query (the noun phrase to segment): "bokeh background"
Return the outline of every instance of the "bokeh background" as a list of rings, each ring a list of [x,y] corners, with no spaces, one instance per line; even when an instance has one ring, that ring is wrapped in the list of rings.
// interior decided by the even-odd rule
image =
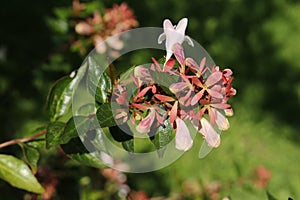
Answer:
[[[140,27],[160,27],[165,17],[176,23],[185,16],[189,19],[187,34],[200,43],[209,53],[214,60],[221,68],[230,67],[234,72],[234,86],[238,91],[232,102],[235,114],[230,120],[231,128],[222,134],[222,145],[203,159],[197,159],[202,138],[197,137],[194,147],[175,163],[167,168],[154,172],[142,174],[122,174],[128,178],[126,184],[142,198],[159,197],[174,199],[221,199],[229,196],[233,199],[267,199],[268,192],[279,199],[295,198],[300,199],[300,131],[300,106],[300,0],[192,0],[188,1],[170,0],[161,1],[157,0],[146,1],[128,0],[127,4],[133,10]],[[0,123],[0,142],[19,137],[24,137],[32,130],[48,121],[48,113],[45,105],[49,88],[59,78],[78,68],[87,54],[93,47],[86,44],[82,36],[76,36],[75,25],[76,17],[70,15],[72,0],[53,1],[49,0],[39,1],[28,0],[24,1],[11,0],[0,2]],[[117,192],[103,172],[92,168],[81,166],[67,159],[58,148],[42,152],[41,167],[51,180],[53,192],[50,199],[119,199]],[[86,4],[85,17],[97,10],[101,13],[115,4],[120,5],[123,1],[96,0],[81,2]],[[0,180],[1,199],[13,199],[34,198],[23,191],[15,189]],[[20,155],[18,147],[13,146],[0,150],[1,153]],[[73,44],[78,40],[83,41],[84,50]],[[135,63],[140,61],[138,56],[133,56],[130,62]]]

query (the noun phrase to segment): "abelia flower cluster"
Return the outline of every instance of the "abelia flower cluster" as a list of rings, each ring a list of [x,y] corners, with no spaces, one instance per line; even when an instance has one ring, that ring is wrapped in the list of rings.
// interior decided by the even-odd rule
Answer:
[[[157,131],[157,128],[164,125],[167,120],[171,123],[172,127],[176,132],[175,139],[176,148],[183,151],[189,150],[193,146],[193,141],[190,132],[191,128],[186,125],[189,120],[196,131],[202,135],[210,147],[218,147],[220,143],[220,136],[218,132],[229,129],[229,123],[226,117],[234,115],[231,106],[227,101],[236,94],[236,90],[232,86],[232,71],[228,69],[221,70],[218,66],[208,66],[205,57],[201,60],[199,64],[193,59],[185,56],[183,48],[181,44],[185,40],[193,46],[192,40],[188,37],[184,35],[187,24],[186,17],[179,22],[177,27],[173,26],[169,20],[164,20],[164,33],[160,35],[159,42],[166,39],[166,50],[167,52],[165,64],[162,66],[153,58],[153,63],[150,68],[139,66],[135,67],[134,71],[127,80],[118,81],[114,89],[114,98],[112,98],[119,106],[116,112],[115,119],[121,123],[126,123],[129,119],[135,127],[136,131],[150,136]],[[166,80],[177,80],[167,86],[158,84],[158,78],[154,75],[161,72]],[[130,82],[133,84],[136,91],[133,92]],[[176,59],[170,58],[174,54]]]
[[[92,41],[98,53],[102,53],[106,52],[108,46],[116,50],[121,50],[123,47],[123,43],[118,37],[114,37],[110,40],[105,40],[110,36],[118,34],[124,31],[128,30],[137,26],[138,24],[137,20],[136,20],[132,9],[128,7],[127,3],[123,3],[120,5],[115,4],[111,9],[106,9],[102,15],[97,11],[95,11],[93,17],[80,22],[75,25],[75,30],[79,35],[88,36]],[[78,0],[74,0],[76,6],[73,8],[77,13],[84,9],[84,4],[79,4]],[[84,48],[83,47],[80,40],[74,43],[80,48]]]
[[[229,123],[226,117],[233,114],[231,106],[228,103],[228,99],[236,94],[236,90],[232,88],[232,71],[229,69],[222,70],[217,66],[206,66],[206,58],[203,58],[199,64],[191,58],[185,58],[184,52],[182,46],[177,42],[173,47],[173,51],[178,65],[175,65],[175,60],[171,58],[166,64],[163,69],[154,58],[153,63],[150,68],[139,66],[135,68],[133,73],[130,78],[137,89],[136,93],[131,97],[129,96],[125,85],[121,82],[116,85],[114,93],[116,96],[115,100],[120,106],[115,117],[124,123],[131,119],[131,123],[136,125],[136,130],[141,133],[148,134],[152,134],[152,131],[163,125],[165,120],[170,120],[173,128],[176,132],[175,139],[177,149],[185,151],[189,150],[193,143],[189,130],[185,122],[190,120],[198,131],[205,139],[209,146],[214,147],[218,147],[220,143],[220,136],[217,130],[227,130],[229,127]],[[151,75],[151,71],[161,72],[178,78],[177,82],[170,85],[169,91],[156,83],[156,77]]]

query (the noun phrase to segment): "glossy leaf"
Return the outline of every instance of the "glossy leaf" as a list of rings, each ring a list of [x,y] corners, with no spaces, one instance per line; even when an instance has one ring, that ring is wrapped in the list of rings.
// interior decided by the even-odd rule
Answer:
[[[53,122],[58,120],[65,122],[70,118],[71,114],[71,110],[72,96],[73,91],[77,86],[77,84],[81,81],[84,76],[86,72],[87,66],[85,63],[78,71],[77,74],[71,77],[70,76],[66,76],[60,79],[54,84],[50,90],[47,100],[50,114],[50,120]],[[70,116],[66,116],[68,113]]]
[[[39,158],[40,154],[38,150],[32,146],[24,143],[19,143],[20,148],[21,147],[23,154],[23,159],[30,167],[33,174],[36,174],[37,170],[37,165]]]
[[[91,57],[91,56],[87,58],[88,69],[87,84],[90,91],[95,97],[96,101],[100,103],[104,103],[108,102],[112,89],[112,85],[110,77],[105,71],[105,66],[101,66],[100,64],[104,65],[108,62],[100,59],[102,59],[102,57],[97,58],[95,57]]]
[[[152,139],[152,142],[157,150],[158,155],[161,159],[162,158],[166,149],[166,145],[172,140],[172,135],[174,132],[174,131],[171,124],[169,119],[164,121],[164,125],[159,127],[155,135],[154,134],[154,139]]]
[[[109,103],[105,103],[105,104],[100,105],[97,111],[97,118],[99,123],[102,128],[107,127],[111,127],[116,125],[116,122],[114,118],[112,113],[111,106]]]
[[[32,173],[29,167],[21,160],[9,155],[0,155],[0,178],[6,181],[11,185],[17,188],[23,189],[28,191],[31,192],[40,194],[44,192],[44,190],[35,177]]]
[[[49,148],[55,145],[59,145],[60,143],[60,136],[63,132],[65,127],[65,123],[61,122],[54,122],[49,124],[47,128],[46,137],[46,148]]]

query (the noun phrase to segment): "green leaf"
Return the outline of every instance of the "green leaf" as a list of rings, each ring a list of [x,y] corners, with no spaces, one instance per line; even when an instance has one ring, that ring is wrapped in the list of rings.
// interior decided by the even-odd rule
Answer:
[[[47,100],[47,104],[49,109],[50,115],[50,121],[53,122],[59,120],[63,122],[65,122],[69,119],[71,115],[71,111],[72,95],[73,91],[77,86],[77,84],[81,81],[85,74],[87,65],[85,63],[78,71],[76,75],[72,78],[70,76],[66,76],[60,79],[54,84],[50,90]]]
[[[89,56],[87,60],[88,66],[88,72],[87,81],[88,87],[90,91],[95,97],[96,101],[100,103],[104,103],[108,102],[112,89],[112,85],[110,77],[105,71],[105,66],[100,66],[100,64],[108,64],[106,60],[103,60],[103,57],[93,57]]]
[[[54,122],[49,124],[47,128],[46,137],[46,148],[49,148],[56,145],[60,144],[60,136],[63,132],[65,127],[65,123],[61,122]]]
[[[100,105],[96,113],[97,117],[99,123],[102,128],[107,127],[111,127],[116,125],[116,122],[113,116],[110,103],[107,103]]]
[[[46,147],[49,148],[55,145],[65,144],[69,142],[72,138],[74,138],[78,137],[78,133],[77,129],[80,129],[81,132],[87,132],[90,128],[91,120],[89,117],[85,116],[75,116],[68,121],[67,124],[61,122],[57,122],[51,123],[48,126],[46,136]],[[75,121],[77,122],[75,127]]]
[[[123,148],[127,151],[133,153],[134,151],[134,139],[129,139],[131,140],[123,141],[122,144]]]
[[[44,192],[44,190],[35,177],[32,173],[28,166],[21,160],[9,155],[0,155],[0,178],[6,181],[13,186],[17,188],[23,189],[28,191],[31,192],[40,194]]]
[[[168,119],[164,121],[164,125],[159,127],[155,135],[154,136],[154,140],[153,138],[152,142],[157,150],[157,151],[159,158],[162,158],[166,149],[166,145],[172,140],[172,135],[174,132],[174,131],[171,124],[169,119]]]
[[[37,170],[37,163],[39,159],[40,154],[38,150],[32,146],[28,144],[23,143],[19,143],[20,148],[21,147],[23,154],[23,159],[30,167],[33,174],[36,174]]]
[[[60,144],[64,144],[69,142],[72,138],[78,137],[78,134],[77,129],[80,129],[81,132],[86,132],[89,130],[90,126],[90,121],[91,121],[88,117],[84,116],[75,116],[69,120],[66,125],[64,130],[61,135],[58,135],[60,142]],[[77,122],[75,127],[75,121]]]
[[[77,138],[73,138],[69,143],[61,145],[62,148],[67,155],[72,159],[82,164],[93,167],[100,168],[105,166],[99,158],[101,158],[100,157],[97,152],[99,151],[94,151],[90,153],[86,148],[78,136]],[[90,141],[84,141],[87,142],[92,142]],[[92,150],[90,149],[89,149],[90,151]],[[90,144],[85,144],[88,145]]]
[[[99,155],[97,158],[94,153],[86,153],[82,154],[76,153],[74,154],[68,154],[69,157],[74,160],[80,163],[80,164],[90,166],[90,167],[101,168],[108,167],[99,159]]]
[[[95,98],[97,102],[101,103],[105,103],[108,102],[110,95],[111,97],[112,88],[112,84],[109,75],[107,73],[103,73],[99,80],[97,89],[96,90]]]
[[[66,93],[68,93],[68,87],[72,80],[70,77],[66,76],[57,81],[52,87],[48,98],[48,104],[50,115],[50,120],[53,122],[57,120],[58,118],[62,116],[68,112],[70,108],[71,100],[69,96],[66,96]]]

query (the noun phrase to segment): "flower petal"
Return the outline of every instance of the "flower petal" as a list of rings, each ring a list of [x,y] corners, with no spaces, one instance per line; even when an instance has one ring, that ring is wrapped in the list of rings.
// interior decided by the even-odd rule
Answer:
[[[180,64],[181,65],[185,64],[184,63],[185,58],[184,53],[182,46],[178,43],[177,43],[175,44],[174,44],[173,48],[174,54],[176,58]]]
[[[176,122],[177,128],[175,138],[175,145],[178,150],[187,151],[192,147],[193,143],[193,141],[191,137],[188,129],[185,123],[182,119],[178,118],[177,117]]]
[[[213,85],[219,81],[220,81],[222,77],[222,73],[218,71],[214,72],[207,78],[207,79],[205,83],[207,87],[209,87]]]
[[[155,118],[155,113],[156,113],[154,108],[150,108],[150,111],[146,118],[143,118],[139,124],[136,128],[137,131],[141,133],[149,133],[150,131],[150,129],[152,125]]]
[[[215,98],[222,99],[223,97],[223,95],[219,92],[215,90],[211,89],[207,89],[207,91],[211,96]]]
[[[177,116],[178,105],[178,101],[176,101],[173,106],[170,112],[170,120],[171,124],[174,122]]]
[[[169,96],[157,94],[155,94],[154,97],[163,102],[170,102],[175,101],[175,99]]]
[[[160,35],[158,39],[158,44],[161,44],[163,40],[164,41],[166,39],[166,35],[167,34],[164,33],[160,34]]]
[[[203,96],[204,90],[202,90],[199,92],[192,98],[191,103],[192,106],[196,104],[197,102],[198,104],[198,102],[201,98]]]
[[[171,92],[175,94],[179,92],[184,90],[185,89],[189,87],[189,85],[185,82],[176,82],[178,83],[173,83],[169,88]]]
[[[209,146],[214,147],[218,147],[220,144],[220,135],[216,132],[208,121],[204,118],[203,118],[200,120],[202,127],[200,130],[200,132],[204,137],[206,141],[209,145]]]
[[[218,127],[220,130],[224,130],[224,131],[228,129],[229,129],[230,126],[227,118],[218,111],[216,109],[216,116],[217,114],[216,119],[216,123]]]
[[[185,34],[186,26],[187,28],[188,19],[186,18],[182,18],[184,19],[181,19],[178,23],[176,27],[176,31],[184,35]]]

